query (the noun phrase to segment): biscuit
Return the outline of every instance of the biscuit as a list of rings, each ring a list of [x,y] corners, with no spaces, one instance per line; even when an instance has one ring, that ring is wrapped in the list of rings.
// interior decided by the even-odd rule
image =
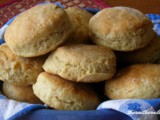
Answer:
[[[43,55],[55,49],[65,41],[68,37],[72,29],[72,25],[70,20],[66,12],[62,9],[55,5],[50,3],[51,4],[47,3],[49,4],[38,5],[18,15],[15,19],[9,26],[5,32],[4,37],[7,44],[14,54],[24,57],[34,57],[38,56]]]
[[[90,35],[94,43],[99,45],[106,46],[112,49],[112,50],[121,51],[131,51],[136,50],[142,48],[148,44],[150,42],[154,35],[153,26],[152,22],[142,13],[139,11],[135,9],[126,7],[114,7],[112,8],[107,8],[102,10],[95,15],[90,19],[89,26]]]
[[[65,110],[85,110],[96,109],[99,103],[99,99],[97,95],[94,91],[84,84],[80,83],[78,83],[66,80],[58,76],[46,72],[42,72],[38,77],[37,81],[33,86],[33,90],[35,95],[41,99],[41,101],[42,101],[51,107],[56,109]]]
[[[69,16],[73,26],[73,30],[66,42],[67,43],[88,43],[89,41],[89,21],[90,19],[93,15],[85,10],[81,9],[77,7],[70,7],[66,9],[66,11],[68,15]]]
[[[2,87],[2,91],[5,96],[10,99],[12,99],[18,101],[32,103],[38,104],[39,103],[43,103],[39,100],[40,99],[36,97],[33,92],[32,87],[33,86],[19,86],[4,82]]]
[[[65,79],[78,82],[87,82],[85,83],[94,82],[98,82],[103,81],[109,79],[115,74],[116,70],[116,59],[115,55],[112,50],[106,47],[96,45],[72,44],[73,45],[69,44],[71,45],[62,46],[58,48],[49,55],[43,66],[44,70],[47,72],[52,73],[56,75],[58,75]]]
[[[159,98],[160,96],[160,65],[156,64],[136,64],[138,65],[133,65],[123,69],[117,73],[117,75],[111,79],[105,82],[105,94],[111,99],[150,99]]]
[[[39,57],[33,58],[28,58],[20,57],[14,54],[13,53],[6,44],[4,44],[0,46],[0,80],[17,85],[24,86],[31,85],[36,82],[36,81],[38,74],[42,72],[43,70],[42,65],[44,64],[46,57],[46,56]]]
[[[141,48],[141,49],[129,52],[117,52],[116,54],[117,60],[119,60],[121,62],[130,64],[143,63],[153,63],[159,59],[160,57],[160,40],[157,35],[150,41],[150,43],[143,48]]]

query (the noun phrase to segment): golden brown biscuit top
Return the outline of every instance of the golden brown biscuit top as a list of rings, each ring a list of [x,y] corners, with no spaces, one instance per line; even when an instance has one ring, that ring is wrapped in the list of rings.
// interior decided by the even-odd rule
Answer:
[[[66,40],[71,31],[72,27],[70,20],[66,12],[61,8],[55,5],[50,3],[51,4],[38,5],[24,12],[17,16],[14,20],[9,26],[5,32],[4,36],[6,43],[13,52],[17,55],[25,57],[34,57],[46,54],[47,53],[56,48]]]
[[[153,29],[153,25],[152,23],[144,14],[137,10],[132,8],[124,7],[115,7],[113,8],[109,8],[101,10],[101,11],[94,16],[95,18],[93,19],[97,19],[98,23],[94,24],[95,26],[96,24],[95,28],[97,28],[97,32],[102,34],[102,36],[106,34],[114,31],[115,32],[114,34],[116,35],[116,32],[120,31],[127,32],[128,32],[128,30],[132,29],[133,31],[142,28],[143,30],[143,27],[152,26]]]
[[[113,86],[117,86],[117,91],[119,87],[122,88],[124,87],[125,88],[137,86],[139,86],[139,84],[143,82],[147,84],[148,81],[153,81],[153,82],[158,80],[155,79],[160,79],[160,64],[136,64],[138,65],[133,65],[125,68],[118,72],[117,75],[110,80],[105,82],[107,83],[105,84],[112,84]],[[132,82],[134,82],[134,86],[132,86]]]
[[[8,40],[8,38],[13,37],[11,38],[16,38],[16,41],[18,42],[13,42],[14,40],[14,39],[11,41],[13,45],[14,44],[16,43],[25,45],[25,43],[31,42],[35,42],[30,40],[33,38],[39,38],[45,35],[46,36],[53,32],[53,28],[51,27],[55,27],[55,28],[60,24],[59,21],[64,14],[65,11],[60,8],[57,6],[53,4],[46,4],[44,5],[38,5],[26,11],[21,14],[18,15],[8,28],[5,33],[5,40],[9,41]],[[9,33],[12,32],[14,33]],[[26,40],[21,40],[24,39]],[[37,40],[39,39],[35,39]],[[56,29],[55,30],[56,32]]]
[[[116,59],[114,54],[112,50],[106,47],[95,45],[89,45],[81,44],[73,45],[75,44],[72,44],[68,45],[59,47],[56,51],[53,52],[56,53],[63,58],[65,58],[63,59],[65,62],[65,59],[70,60],[72,63],[72,61],[79,62],[77,61],[81,60],[79,61],[84,60],[90,59],[88,60],[93,60],[93,61],[98,59],[101,58],[111,58]]]

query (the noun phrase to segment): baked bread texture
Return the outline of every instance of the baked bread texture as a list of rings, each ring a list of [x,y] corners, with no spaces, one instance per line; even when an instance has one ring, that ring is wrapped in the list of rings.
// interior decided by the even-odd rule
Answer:
[[[38,104],[42,103],[39,98],[34,95],[32,88],[32,86],[19,86],[4,82],[2,87],[2,91],[3,93],[7,98],[22,102],[25,102]]]
[[[85,10],[82,9],[77,7],[70,7],[66,9],[66,11],[68,15],[69,16],[72,23],[73,29],[69,37],[66,42],[67,43],[79,43],[77,44],[88,43],[89,41],[89,21],[90,19],[93,15]]]
[[[6,31],[4,35],[5,40],[7,44],[14,54],[24,57],[34,57],[38,56],[43,55],[55,49],[63,43],[68,37],[72,29],[72,25],[70,20],[66,12],[65,11],[54,4],[48,3],[49,4],[38,5],[18,15],[15,19],[9,26]]]
[[[158,64],[136,64],[138,65],[133,65],[123,69],[117,73],[117,75],[111,79],[105,82],[105,94],[111,99],[150,99],[159,98],[160,96],[160,65]]]
[[[47,56],[43,56],[34,58],[28,58],[20,57],[14,54],[9,48],[6,44],[2,44],[4,45],[0,45],[0,80],[17,85],[24,86],[31,85],[36,82],[37,76],[43,71],[42,65],[44,64],[46,57]]]
[[[159,59],[160,59],[160,37],[159,39],[157,35],[155,35],[155,37],[151,40],[149,44],[148,44],[143,48],[133,51],[129,52],[117,52],[116,55],[118,61],[121,62],[130,64],[143,63],[153,63]]]
[[[139,11],[135,9],[127,7],[113,7],[111,8],[107,8],[102,10],[95,15],[90,19],[89,26],[90,35],[94,43],[99,45],[106,46],[112,49],[112,50],[121,51],[131,51],[136,50],[142,48],[148,44],[152,39],[154,35],[153,26],[152,22],[142,13]]]
[[[58,76],[46,72],[42,72],[38,77],[37,81],[33,86],[33,90],[35,95],[41,99],[41,101],[42,101],[51,107],[56,109],[63,110],[85,110],[96,109],[99,103],[99,99],[97,95],[94,91],[84,84],[80,83],[78,83],[66,80]]]
[[[106,80],[112,78],[116,71],[116,59],[115,55],[113,51],[106,47],[95,45],[94,45],[74,44],[70,45],[61,46],[51,53],[45,62],[43,66],[43,67],[45,71],[53,74],[58,75],[65,79],[78,82],[87,82],[85,83],[94,82],[98,82]]]

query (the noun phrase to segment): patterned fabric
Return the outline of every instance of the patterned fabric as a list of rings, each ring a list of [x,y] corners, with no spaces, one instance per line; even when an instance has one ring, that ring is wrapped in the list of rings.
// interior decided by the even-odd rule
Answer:
[[[7,119],[14,120],[16,118],[18,118],[34,110],[47,108],[46,106],[38,104],[32,104],[21,102],[16,101],[14,100],[10,100],[8,99],[0,93],[0,107],[1,105],[0,110],[0,120],[9,120]]]
[[[34,6],[39,3],[46,2],[55,2],[57,1],[62,4],[65,8],[73,6],[77,6],[83,8],[93,8],[102,9],[108,7],[109,7],[109,6],[105,4],[105,3],[100,0],[11,0],[14,1],[10,4],[6,6],[3,6],[3,8],[1,4],[0,13],[0,27],[1,27],[10,19],[19,13],[20,13]]]
[[[0,120],[7,120],[5,119],[14,120],[27,120],[29,119],[36,120],[42,119],[53,120],[102,120],[108,119],[109,120],[113,120],[111,119],[118,120],[131,120],[131,118],[134,120],[159,120],[160,118],[160,99],[143,100],[139,99],[134,99],[114,100],[109,100],[102,103],[98,106],[97,110],[87,111],[65,111],[49,110],[47,106],[46,105],[34,104],[30,104],[22,102],[18,102],[13,100],[8,99],[0,93]],[[159,32],[160,28],[159,26],[160,22],[160,15],[150,14],[146,15],[151,19],[154,24],[154,29],[160,36]],[[16,17],[14,17],[5,24],[0,30],[0,44],[4,43],[4,33],[7,28],[14,19]],[[98,9],[85,8],[89,11],[95,13],[99,11]],[[57,4],[61,6],[58,2]]]
[[[18,0],[0,0],[0,8],[4,6],[8,5]]]
[[[160,99],[143,100],[137,99],[126,99],[122,100],[110,100],[102,103],[98,106],[97,110],[106,109],[110,109],[108,108],[112,109],[117,110],[128,115],[134,120],[160,120]]]
[[[154,29],[159,36],[160,36],[160,15],[158,14],[147,14],[147,18],[148,16],[152,21],[154,25]]]

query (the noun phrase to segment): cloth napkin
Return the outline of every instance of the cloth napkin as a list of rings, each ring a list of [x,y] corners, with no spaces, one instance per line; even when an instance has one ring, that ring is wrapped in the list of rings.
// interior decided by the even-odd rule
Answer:
[[[160,14],[146,14],[147,17],[151,19],[154,25],[154,29],[159,36],[160,36]]]
[[[102,103],[98,106],[97,110],[77,111],[66,111],[56,110],[50,109],[47,105],[35,104],[31,104],[23,102],[19,102],[14,100],[7,99],[0,91],[0,120],[29,120],[27,119],[36,120],[160,120],[160,99],[152,99],[148,100],[136,99],[130,99],[112,100],[108,100]],[[160,15],[156,14],[147,14],[146,16],[151,19],[154,25],[154,29],[160,37]],[[15,18],[16,17],[14,17],[5,24],[0,30],[0,44],[4,44],[4,33],[7,28],[10,24]],[[94,14],[95,14],[100,10],[89,8],[84,8],[88,11]],[[61,7],[64,8],[59,3],[55,3],[57,4]],[[1,84],[0,82],[0,88],[1,86],[2,82]]]

